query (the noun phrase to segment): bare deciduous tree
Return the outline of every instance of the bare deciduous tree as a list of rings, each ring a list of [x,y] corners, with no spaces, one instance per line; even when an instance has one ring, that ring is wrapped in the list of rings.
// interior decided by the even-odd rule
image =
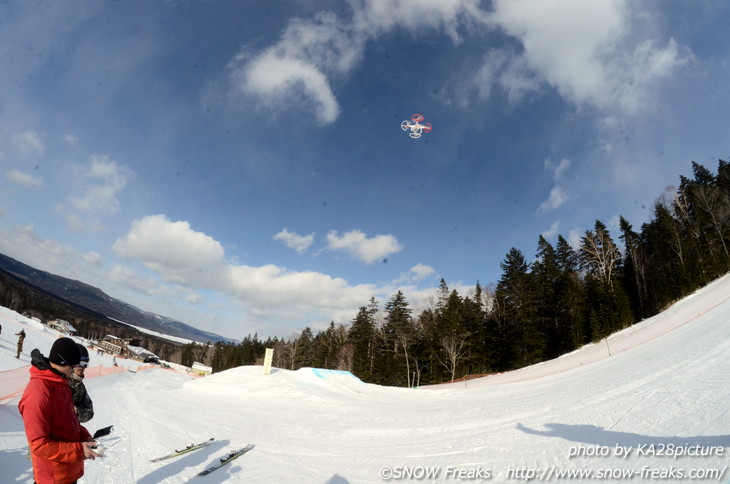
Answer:
[[[730,226],[730,197],[719,188],[715,186],[699,185],[693,185],[692,192],[698,207],[708,215],[713,228],[717,233],[720,242],[726,258],[730,259],[730,254],[727,246],[725,242],[725,234]]]
[[[596,276],[611,288],[613,288],[613,275],[621,259],[621,254],[618,248],[611,238],[605,226],[600,221],[596,221],[595,227],[595,231],[587,231],[581,240],[581,245],[579,253],[581,265],[584,269]]]
[[[466,350],[465,345],[469,335],[465,333],[443,336],[440,342],[441,346],[444,351],[444,355],[438,354],[438,358],[441,364],[445,366],[447,370],[451,373],[451,381],[454,382],[456,369],[460,360],[466,355]]]

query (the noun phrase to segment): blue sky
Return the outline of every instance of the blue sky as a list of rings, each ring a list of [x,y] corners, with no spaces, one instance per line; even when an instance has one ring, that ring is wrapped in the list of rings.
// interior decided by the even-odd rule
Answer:
[[[86,282],[137,306],[225,336],[292,336],[308,325],[318,331],[333,321],[347,324],[372,296],[383,304],[400,288],[416,311],[430,305],[441,277],[465,296],[478,280],[484,287],[500,279],[500,263],[513,246],[532,260],[540,233],[554,243],[559,233],[574,244],[600,218],[618,241],[617,217],[624,215],[637,229],[652,216],[651,207],[696,161],[715,171],[718,158],[727,159],[730,58],[726,33],[730,10],[726,2],[537,0],[484,1],[458,0],[99,1],[45,2],[28,0],[5,3],[0,15],[0,252],[38,268]],[[434,131],[412,140],[399,126],[414,113],[422,113]]]

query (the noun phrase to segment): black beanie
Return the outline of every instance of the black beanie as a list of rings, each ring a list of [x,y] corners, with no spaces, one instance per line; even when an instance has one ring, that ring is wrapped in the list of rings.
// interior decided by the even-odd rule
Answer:
[[[56,340],[52,346],[49,356],[49,361],[58,365],[67,366],[75,366],[79,364],[80,360],[80,352],[74,340],[64,337]]]
[[[78,348],[80,352],[80,359],[83,361],[89,361],[89,355],[88,351],[85,346],[79,343],[76,343]]]

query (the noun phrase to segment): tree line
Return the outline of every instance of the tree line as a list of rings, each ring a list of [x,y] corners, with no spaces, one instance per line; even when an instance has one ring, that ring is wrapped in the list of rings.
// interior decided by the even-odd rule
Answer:
[[[539,235],[534,257],[530,260],[518,248],[512,248],[501,263],[502,274],[497,283],[483,288],[478,281],[465,295],[449,288],[442,279],[431,306],[415,315],[402,291],[398,291],[382,306],[373,298],[361,307],[349,326],[331,324],[315,335],[309,327],[290,339],[247,337],[240,344],[188,345],[183,348],[183,364],[206,360],[216,372],[241,365],[260,364],[266,347],[274,348],[274,366],[294,370],[307,366],[351,371],[363,381],[391,386],[414,386],[450,381],[468,374],[483,374],[510,370],[555,358],[653,315],[730,270],[730,165],[720,159],[716,175],[698,163],[692,162],[693,179],[682,176],[678,187],[672,187],[653,204],[653,217],[636,231],[624,217],[620,217],[618,238],[599,220],[584,233],[575,249],[561,234],[554,245]]]

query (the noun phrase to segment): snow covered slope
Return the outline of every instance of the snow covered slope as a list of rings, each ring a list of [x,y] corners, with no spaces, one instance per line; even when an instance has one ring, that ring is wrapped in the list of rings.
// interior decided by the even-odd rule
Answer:
[[[363,383],[348,373],[311,369],[295,371],[275,370],[263,376],[261,367],[241,367],[200,379],[164,370],[122,373],[88,380],[87,386],[96,406],[96,417],[86,426],[91,430],[114,423],[116,432],[106,440],[107,451],[104,460],[88,461],[82,483],[152,483],[213,482],[344,484],[390,482],[570,481],[575,482],[730,482],[730,277],[724,277],[661,314],[608,339],[553,361],[522,370],[471,381],[414,390],[382,387]],[[9,482],[32,483],[30,463],[23,456],[26,446],[15,397],[0,404],[0,469]],[[229,452],[248,443],[257,444],[253,451],[206,477],[194,477],[196,473]],[[15,358],[9,349],[20,324],[3,315],[0,362]],[[217,442],[202,450],[171,460],[151,464],[148,460],[211,437]],[[39,333],[34,341],[47,351],[53,338]],[[589,474],[568,476],[568,472]]]

